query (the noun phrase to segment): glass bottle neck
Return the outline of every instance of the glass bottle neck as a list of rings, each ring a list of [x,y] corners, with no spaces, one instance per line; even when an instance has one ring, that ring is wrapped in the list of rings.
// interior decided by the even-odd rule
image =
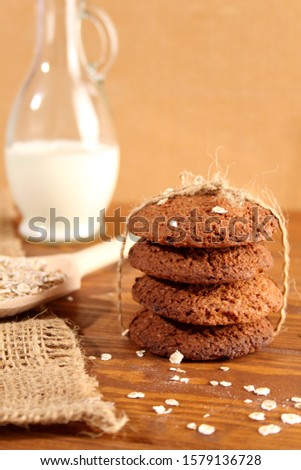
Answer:
[[[74,71],[79,68],[78,43],[80,34],[79,30],[80,26],[79,10],[83,0],[37,0],[37,29],[36,54],[40,62],[47,64],[52,67],[62,67],[66,66],[70,71]]]

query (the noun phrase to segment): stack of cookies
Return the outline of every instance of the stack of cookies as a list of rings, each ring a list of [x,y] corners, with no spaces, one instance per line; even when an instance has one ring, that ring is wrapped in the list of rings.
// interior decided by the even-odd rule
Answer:
[[[208,360],[239,357],[255,351],[269,344],[273,337],[273,327],[268,316],[280,310],[283,300],[281,292],[272,279],[266,273],[273,265],[272,255],[264,244],[264,240],[272,240],[272,235],[278,228],[277,220],[268,210],[247,200],[242,203],[231,202],[218,192],[189,195],[180,195],[147,205],[130,218],[129,231],[142,238],[130,249],[129,258],[131,265],[146,274],[137,278],[132,291],[133,297],[142,307],[130,323],[129,336],[139,348],[146,349],[157,355],[168,357],[178,349],[186,358],[193,360]]]

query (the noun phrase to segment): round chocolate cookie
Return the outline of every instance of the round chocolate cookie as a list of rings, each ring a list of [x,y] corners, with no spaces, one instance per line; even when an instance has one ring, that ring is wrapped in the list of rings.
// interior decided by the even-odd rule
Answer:
[[[153,242],[178,247],[182,246],[203,247],[221,247],[248,244],[266,240],[271,240],[273,232],[278,228],[278,222],[271,212],[254,203],[248,201],[233,203],[218,193],[202,194],[192,195],[181,195],[168,199],[164,198],[158,203],[152,203],[139,210],[136,214],[132,215],[129,221],[129,230],[137,236],[144,237]]]
[[[199,284],[230,283],[251,278],[263,271],[270,269],[273,264],[273,258],[271,254],[262,243],[217,249],[218,248],[192,248],[184,247],[180,248],[152,243],[144,239],[138,242],[130,249],[129,256],[129,260],[132,266],[151,276],[176,282]]]
[[[274,282],[266,274],[261,274],[247,281],[238,281],[232,284],[200,285],[185,284],[156,279],[147,275],[137,278],[132,290],[134,300],[148,309],[163,316],[180,322],[198,325],[225,325],[259,320],[269,314],[277,311],[281,308],[283,300],[281,292]]]
[[[167,319],[147,310],[143,310],[136,315],[132,321],[129,328],[129,333],[130,337],[137,346],[148,350],[154,354],[161,356],[168,357],[177,350],[181,352],[186,359],[197,360],[211,360],[225,358],[233,358],[243,356],[253,352],[267,345],[272,341],[273,335],[273,328],[269,319],[265,317],[255,322],[224,326],[215,326],[207,327],[186,325]]]

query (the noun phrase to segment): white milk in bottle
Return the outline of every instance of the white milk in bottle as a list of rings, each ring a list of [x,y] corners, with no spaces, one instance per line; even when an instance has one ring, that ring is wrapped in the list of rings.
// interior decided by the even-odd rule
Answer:
[[[25,238],[32,237],[40,241],[54,241],[59,242],[79,240],[83,238],[91,239],[99,231],[101,211],[107,207],[112,197],[116,184],[119,168],[119,145],[100,144],[92,149],[84,147],[80,142],[68,140],[46,141],[41,140],[24,143],[15,143],[5,151],[7,175],[12,193],[23,218],[19,231]]]
[[[101,227],[99,219],[110,202],[115,188],[119,166],[119,147],[113,118],[103,84],[118,52],[118,35],[110,17],[97,6],[87,7],[86,2],[77,0],[40,0],[36,2],[37,12],[36,40],[33,62],[13,104],[7,125],[5,150],[6,160],[6,170],[11,191],[22,216],[22,221],[18,231],[31,242],[83,242],[94,238]],[[82,30],[84,24],[96,25],[100,37],[99,60],[91,61],[86,54],[86,42]]]

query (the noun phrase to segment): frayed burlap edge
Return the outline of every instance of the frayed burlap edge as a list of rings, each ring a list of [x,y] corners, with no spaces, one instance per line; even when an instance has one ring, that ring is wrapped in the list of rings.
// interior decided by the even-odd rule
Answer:
[[[152,204],[164,204],[167,200],[179,195],[191,195],[213,193],[218,193],[229,201],[233,205],[241,206],[245,200],[257,204],[263,208],[269,210],[278,221],[281,233],[281,239],[283,250],[283,281],[282,285],[283,297],[283,304],[277,324],[274,331],[274,336],[279,334],[286,320],[289,288],[290,247],[288,237],[287,223],[281,208],[276,199],[270,191],[266,189],[261,190],[262,197],[256,197],[242,189],[231,187],[226,177],[222,176],[220,171],[216,172],[213,176],[206,179],[200,175],[196,175],[186,171],[180,175],[181,184],[179,189],[169,188],[163,192],[145,201],[140,205],[134,208],[127,216],[126,227],[120,253],[120,257],[117,269],[117,308],[123,336],[127,331],[124,325],[122,309],[122,273],[124,258],[124,253],[129,232],[129,221],[132,216],[145,207]]]
[[[37,317],[19,321],[0,323],[0,425],[11,424],[26,426],[33,424],[40,424],[44,425],[77,422],[83,422],[95,431],[102,431],[108,433],[114,433],[120,430],[127,421],[126,415],[122,413],[118,417],[113,403],[103,401],[98,389],[97,379],[86,374],[84,357],[80,349],[76,335],[62,320],[53,315],[44,314]]]

